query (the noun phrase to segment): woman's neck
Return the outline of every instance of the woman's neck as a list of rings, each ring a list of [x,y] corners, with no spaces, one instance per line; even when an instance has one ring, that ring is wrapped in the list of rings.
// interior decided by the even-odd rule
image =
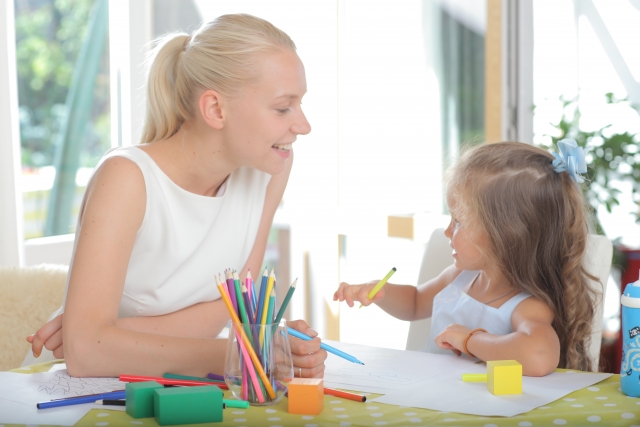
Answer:
[[[218,139],[214,133],[206,129],[199,129],[198,125],[192,122],[186,122],[176,133],[169,138],[140,146],[144,151],[151,156],[156,163],[171,180],[186,191],[205,196],[215,196],[219,189],[231,172],[239,168],[225,156],[224,144]]]

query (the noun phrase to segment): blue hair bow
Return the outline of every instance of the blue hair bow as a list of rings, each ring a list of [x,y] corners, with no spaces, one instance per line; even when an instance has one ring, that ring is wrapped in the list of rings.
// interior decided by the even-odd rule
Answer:
[[[571,139],[563,139],[556,144],[560,150],[560,154],[553,152],[554,159],[552,163],[554,170],[558,173],[566,171],[575,182],[579,184],[584,182],[584,179],[579,174],[588,172],[587,171],[585,156],[583,148],[578,146],[575,140]]]

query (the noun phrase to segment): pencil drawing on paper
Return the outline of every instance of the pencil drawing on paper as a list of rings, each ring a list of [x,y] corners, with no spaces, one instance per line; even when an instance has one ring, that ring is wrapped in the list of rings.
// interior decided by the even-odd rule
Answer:
[[[44,392],[51,396],[58,397],[67,397],[110,392],[124,389],[123,384],[116,378],[87,378],[71,377],[66,370],[59,370],[52,373],[51,377],[47,380],[37,381],[33,382],[34,388],[37,387],[37,392]]]

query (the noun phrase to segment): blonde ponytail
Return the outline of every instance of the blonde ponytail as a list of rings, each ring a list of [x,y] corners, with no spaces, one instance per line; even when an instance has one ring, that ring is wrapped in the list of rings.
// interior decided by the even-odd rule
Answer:
[[[260,61],[263,55],[285,49],[296,50],[295,45],[288,35],[265,20],[246,14],[220,16],[213,21],[203,24],[192,36],[182,33],[169,34],[159,39],[149,58],[149,68],[146,116],[141,142],[146,143],[168,138],[177,132],[184,121],[194,117],[195,99],[198,92],[209,88],[229,97],[236,95],[241,87],[257,80]]]

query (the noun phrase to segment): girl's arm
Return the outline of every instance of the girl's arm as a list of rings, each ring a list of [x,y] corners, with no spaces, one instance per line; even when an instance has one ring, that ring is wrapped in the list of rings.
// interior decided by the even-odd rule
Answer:
[[[334,295],[334,300],[345,301],[352,308],[355,300],[366,306],[375,303],[387,313],[401,320],[412,321],[430,317],[432,313],[433,300],[435,295],[455,279],[461,272],[451,265],[435,278],[417,287],[409,285],[398,285],[387,283],[372,299],[368,299],[368,294],[379,281],[373,281],[360,285],[350,285],[346,282],[341,283]]]
[[[551,310],[542,302],[530,296],[520,303],[513,312],[511,320],[514,332],[506,335],[496,335],[482,332],[473,334],[467,342],[467,348],[469,352],[483,361],[498,360],[516,360],[523,366],[523,375],[532,376],[543,376],[552,372],[558,366],[560,358],[560,345],[558,336],[552,326],[554,316]],[[440,347],[451,349],[455,352],[463,352],[463,341],[471,330],[461,325],[450,325],[436,338],[436,342]]]

